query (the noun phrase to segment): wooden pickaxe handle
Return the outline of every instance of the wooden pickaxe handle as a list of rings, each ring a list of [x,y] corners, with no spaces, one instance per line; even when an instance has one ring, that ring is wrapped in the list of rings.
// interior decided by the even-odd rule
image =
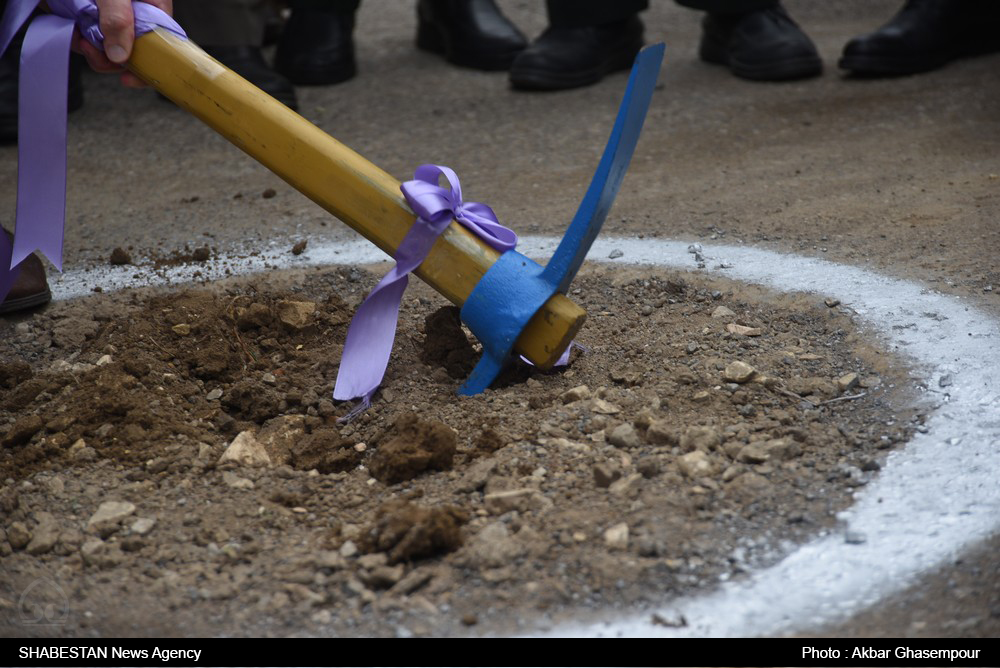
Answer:
[[[169,99],[190,112],[305,195],[392,256],[416,218],[399,191],[399,181],[218,62],[194,44],[157,29],[137,39],[127,67]],[[415,273],[454,304],[461,306],[486,271],[496,262],[500,255],[454,220]],[[562,294],[556,294],[536,313],[515,343],[514,349],[543,370],[551,367],[574,338],[587,316],[584,310]]]

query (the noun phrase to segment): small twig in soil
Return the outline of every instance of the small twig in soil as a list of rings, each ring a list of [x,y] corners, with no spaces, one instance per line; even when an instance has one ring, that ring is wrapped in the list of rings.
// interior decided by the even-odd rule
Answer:
[[[801,402],[804,402],[814,407],[818,405],[798,394],[784,388],[775,386],[770,388],[772,390],[784,395],[795,399]]]
[[[819,406],[835,403],[836,402],[854,400],[859,399],[867,396],[867,392],[863,392],[853,395],[846,395],[821,402],[820,402]]]
[[[147,338],[159,349],[164,353],[171,357],[171,359],[175,355],[169,351],[162,346],[150,335]]]
[[[257,358],[253,353],[248,347],[242,339],[242,338],[239,334],[238,329],[234,324],[233,328],[233,332],[241,348],[247,357],[255,363],[259,360]],[[244,360],[244,368],[248,368],[248,364]]]

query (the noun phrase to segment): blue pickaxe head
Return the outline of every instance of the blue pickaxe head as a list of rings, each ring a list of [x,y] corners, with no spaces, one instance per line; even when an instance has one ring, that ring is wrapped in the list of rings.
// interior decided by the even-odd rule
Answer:
[[[645,47],[637,56],[610,138],[588,189],[571,223],[553,256],[544,267],[514,250],[505,252],[483,277],[463,305],[460,316],[483,345],[483,356],[459,392],[464,395],[479,394],[492,383],[509,359],[514,343],[529,321],[548,299],[558,292],[565,293],[598,234],[618,192],[638,140],[663,59],[664,47],[663,43]]]

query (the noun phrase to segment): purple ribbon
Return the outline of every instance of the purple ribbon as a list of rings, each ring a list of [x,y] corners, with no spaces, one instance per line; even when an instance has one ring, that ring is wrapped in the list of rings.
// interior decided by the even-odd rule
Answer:
[[[6,296],[18,273],[20,263],[34,251],[39,249],[61,272],[66,193],[66,121],[69,52],[74,28],[96,48],[103,49],[104,37],[100,30],[98,8],[93,0],[48,0],[50,14],[36,16],[29,26],[22,45],[19,80],[19,97],[18,122],[18,179],[16,224],[13,244],[0,232],[0,302]],[[132,2],[136,37],[161,27],[185,39],[185,32],[167,13],[145,2]],[[31,17],[39,0],[8,0],[0,26],[0,55],[6,50],[14,36]]]
[[[517,242],[516,234],[499,223],[491,208],[478,202],[463,202],[459,179],[449,167],[425,164],[415,170],[414,180],[401,184],[401,192],[418,217],[395,252],[396,266],[388,272],[359,307],[349,327],[333,395],[338,400],[361,398],[361,402],[351,415],[365,409],[383,379],[393,344],[401,299],[408,282],[408,275],[422,263],[438,238],[454,218],[493,248],[501,252],[513,249]],[[438,182],[443,174],[449,183],[449,188],[441,187]]]

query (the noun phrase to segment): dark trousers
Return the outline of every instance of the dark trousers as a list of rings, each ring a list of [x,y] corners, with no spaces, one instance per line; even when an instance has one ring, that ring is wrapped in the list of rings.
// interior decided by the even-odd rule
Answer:
[[[550,25],[558,27],[582,27],[609,23],[625,20],[647,8],[648,0],[547,0],[547,7]]]
[[[777,0],[675,0],[678,4],[692,8],[713,13],[728,14],[734,14],[747,12],[772,7],[777,4]]]

